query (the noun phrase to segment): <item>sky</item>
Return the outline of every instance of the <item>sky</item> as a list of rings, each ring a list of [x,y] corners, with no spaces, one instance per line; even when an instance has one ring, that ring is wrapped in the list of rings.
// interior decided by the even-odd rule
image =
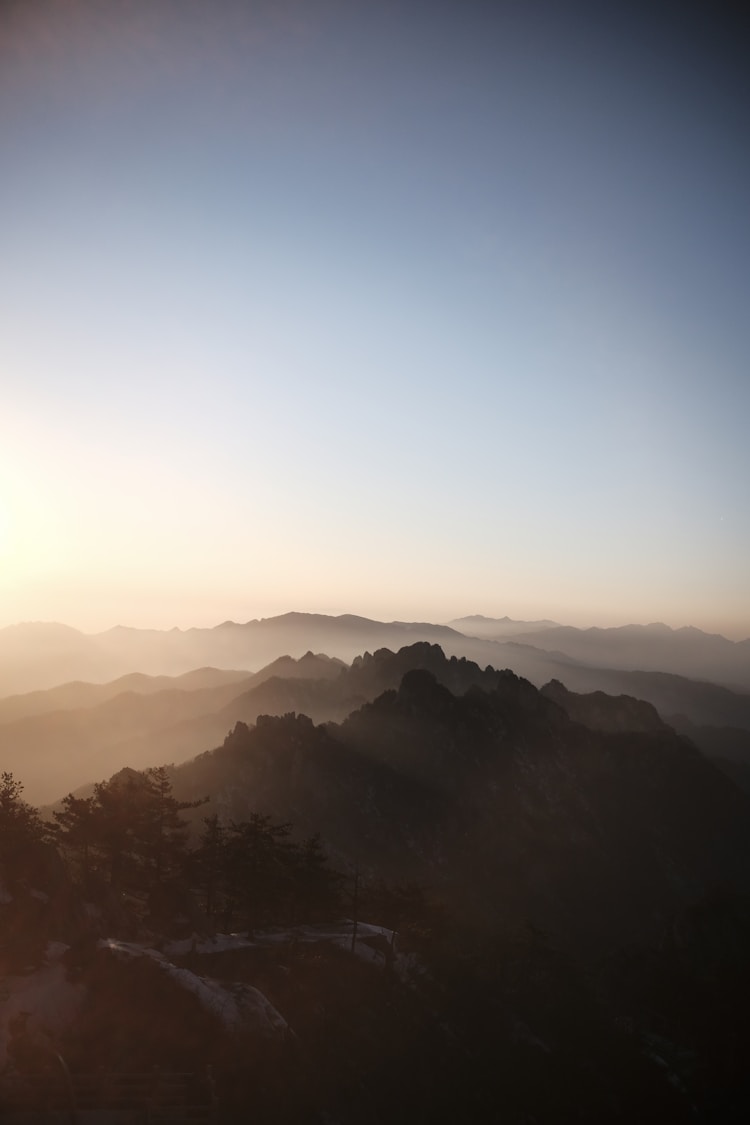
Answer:
[[[750,637],[750,149],[747,132],[750,80],[740,34],[720,6],[699,6],[328,0],[48,0],[25,0],[0,7],[0,623],[57,619],[90,632],[122,623],[162,628],[244,620],[294,610],[440,622],[471,612],[592,626],[659,621]]]

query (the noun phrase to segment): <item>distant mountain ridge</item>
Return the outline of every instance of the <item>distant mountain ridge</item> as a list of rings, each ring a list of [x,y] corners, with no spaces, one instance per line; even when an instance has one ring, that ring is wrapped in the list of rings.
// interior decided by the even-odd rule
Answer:
[[[630,625],[611,628],[594,627],[582,630],[568,625],[536,630],[525,642],[539,649],[562,652],[577,662],[585,665],[630,671],[670,672],[696,679],[702,679],[745,690],[750,689],[750,640],[732,641],[719,634],[709,634],[691,626],[674,629],[660,622],[647,625]]]
[[[0,630],[0,696],[46,689],[78,679],[99,684],[132,672],[173,676],[201,667],[256,670],[285,654],[298,659],[310,650],[348,661],[369,648],[396,647],[417,640],[462,642],[461,634],[441,624],[400,622],[381,622],[350,615],[332,617],[316,614],[290,613],[277,617],[250,621],[243,624],[228,621],[211,628],[144,630],[121,626],[93,635],[54,623],[32,623],[10,626]]]
[[[0,700],[0,766],[23,780],[27,797],[37,804],[52,801],[82,784],[97,780],[124,766],[143,768],[166,761],[181,761],[220,742],[236,720],[223,712],[232,699],[243,696],[253,684],[260,691],[265,683],[293,683],[297,677],[314,677],[313,683],[323,685],[346,666],[323,655],[307,654],[297,662],[285,656],[255,675],[204,668],[175,678],[127,676],[105,685],[74,683],[58,688]]]
[[[495,691],[512,672],[445,654],[439,645],[420,641],[393,651],[383,648],[356,658],[350,666],[324,655],[308,653],[301,658],[281,657],[254,675],[206,670],[168,681],[165,690],[149,690],[165,680],[130,676],[108,685],[77,684],[0,701],[0,764],[23,778],[28,797],[38,804],[59,799],[65,792],[126,766],[140,768],[164,762],[180,762],[219,744],[238,721],[253,726],[262,715],[305,714],[316,722],[343,721],[348,715],[383,692],[396,688],[406,673],[418,669],[429,672],[456,696],[475,687]],[[750,736],[750,697],[720,687],[662,674],[588,670],[550,660],[536,669],[554,673],[541,691],[551,696],[579,722],[597,729],[654,731],[678,721],[696,731],[694,738],[709,755],[723,755],[726,738],[720,731],[734,729],[741,743]],[[62,692],[69,709],[51,708]],[[116,690],[134,683],[144,690]],[[218,681],[203,687],[207,676]],[[29,712],[18,716],[26,701]],[[77,697],[83,706],[70,706]],[[3,704],[12,709],[3,716]]]
[[[142,630],[120,626],[91,636],[64,625],[35,623],[0,629],[0,696],[54,687],[77,679],[100,684],[130,673],[176,676],[201,667],[256,670],[285,654],[296,659],[313,650],[350,663],[360,653],[386,647],[394,650],[418,641],[440,644],[447,653],[497,667],[511,667],[538,685],[558,677],[555,665],[580,666],[582,674],[592,669],[672,673],[748,691],[750,687],[750,640],[736,642],[689,627],[677,631],[658,625],[583,630],[542,621],[529,622],[471,617],[446,625],[423,622],[381,622],[349,614],[333,616],[295,612],[240,624],[230,620],[212,628]],[[589,690],[566,681],[566,685],[577,690]],[[462,623],[466,632],[453,627]]]
[[[493,689],[509,673],[481,667],[464,658],[446,657],[439,645],[419,642],[394,652],[385,648],[356,658],[351,667],[326,656],[308,653],[298,660],[283,656],[256,674],[189,691],[174,689],[140,694],[125,692],[109,696],[91,706],[61,711],[43,710],[0,724],[0,762],[23,778],[29,796],[37,803],[53,802],[67,791],[125,766],[141,768],[160,762],[178,762],[220,744],[237,722],[254,725],[261,715],[302,712],[319,722],[339,721],[386,690],[396,687],[406,672],[416,669],[429,671],[458,695],[475,685]],[[108,692],[112,685],[72,685]],[[18,706],[26,696],[9,699]],[[58,688],[48,694],[56,698]]]
[[[0,698],[0,723],[52,711],[64,711],[97,706],[118,695],[131,693],[147,695],[169,690],[193,691],[247,680],[249,674],[244,671],[209,668],[200,668],[175,676],[151,676],[138,672],[129,673],[104,683],[93,683],[79,680],[61,684],[52,688]]]
[[[521,634],[559,627],[557,622],[546,619],[531,621],[514,620],[507,616],[498,619],[485,616],[481,614],[475,614],[453,620],[448,623],[450,627],[467,635],[487,639],[503,639]]]
[[[466,688],[445,680],[431,647],[451,658],[473,662],[480,669],[510,669],[538,687],[559,680],[569,692],[630,696],[653,705],[665,723],[678,715],[701,731],[701,744],[710,752],[725,736],[705,733],[705,728],[750,730],[750,695],[712,682],[671,672],[621,667],[637,659],[656,665],[667,659],[679,637],[688,645],[688,663],[705,666],[707,655],[744,654],[747,645],[689,629],[675,631],[663,626],[635,626],[612,630],[540,629],[503,641],[467,636],[449,626],[402,622],[378,622],[352,615],[337,617],[293,613],[240,625],[231,621],[211,629],[156,631],[119,628],[89,637],[66,626],[37,624],[0,629],[0,684],[10,676],[44,677],[58,681],[46,691],[0,698],[0,766],[22,775],[32,801],[57,800],[64,792],[123,765],[144,766],[166,761],[178,762],[218,744],[237,721],[254,723],[260,714],[306,713],[317,722],[342,721],[350,712],[396,684],[408,667],[402,665],[398,676],[370,655],[388,651],[395,669],[402,649],[425,645],[418,659],[413,652],[407,659],[430,670],[454,692]],[[596,647],[622,666],[596,666]],[[88,667],[93,683],[70,682],[80,667]]]

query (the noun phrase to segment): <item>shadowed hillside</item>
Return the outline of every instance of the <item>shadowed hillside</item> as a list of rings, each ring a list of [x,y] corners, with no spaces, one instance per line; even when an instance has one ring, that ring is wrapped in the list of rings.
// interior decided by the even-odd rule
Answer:
[[[191,1113],[215,1102],[221,1123],[256,1119],[294,1125],[316,1120],[358,1121],[493,1120],[499,1103],[513,1125],[564,1120],[685,1122],[742,1119],[750,1104],[744,1072],[750,987],[745,962],[750,930],[750,799],[638,699],[575,696],[558,683],[541,691],[517,676],[445,657],[437,646],[419,644],[395,653],[380,651],[319,681],[347,697],[375,693],[340,723],[316,724],[305,715],[261,716],[253,727],[239,721],[220,746],[175,769],[123,770],[85,796],[65,798],[49,825],[21,799],[19,787],[7,773],[0,784],[0,956],[6,989],[0,1000],[0,1049],[10,1063],[0,1083],[0,1112],[43,1105],[65,1111],[66,1088],[43,1077],[51,1049],[63,1053],[72,1072],[72,1090],[101,1110],[122,1108],[111,1092],[157,1066],[181,1075]],[[256,692],[286,682],[308,690],[311,681],[269,677]]]
[[[25,774],[28,794],[37,802],[48,802],[100,775],[127,766],[142,768],[155,761],[181,762],[220,743],[237,722],[254,724],[260,715],[302,712],[317,722],[340,721],[388,688],[398,687],[404,672],[418,667],[429,671],[454,693],[461,694],[473,686],[493,689],[505,674],[461,657],[445,656],[440,646],[421,641],[394,652],[383,648],[356,658],[350,668],[341,661],[309,652],[297,660],[285,655],[252,676],[206,668],[166,682],[175,688],[159,690],[164,680],[133,675],[106,685],[69,684],[55,690],[1,700],[12,714],[25,710],[33,712],[13,721],[0,722],[0,749],[5,767]],[[665,674],[588,670],[547,660],[537,671],[553,669],[557,675],[564,675],[569,707],[576,698],[568,689],[577,687],[597,690],[604,706],[598,721],[606,729],[657,729],[677,713],[698,727],[750,727],[750,698],[712,684],[702,684]],[[587,711],[570,712],[573,718],[596,727],[589,702]],[[696,741],[711,755],[717,738],[695,734]],[[611,697],[637,696],[647,702],[611,703]],[[496,647],[500,654],[517,656],[520,646]],[[95,706],[73,707],[75,701],[101,699]],[[67,710],[51,710],[59,700],[70,705]]]
[[[288,678],[315,675],[321,685],[340,674],[342,663],[310,653],[298,661],[285,656],[255,675],[204,668],[175,678],[128,676],[106,685],[72,683],[53,690],[0,700],[0,716],[5,705],[11,713],[25,712],[24,717],[0,723],[0,758],[5,769],[25,774],[27,794],[36,802],[51,802],[67,791],[125,766],[143,768],[155,761],[181,761],[220,741],[233,724],[222,712],[229,702],[252,684],[261,686],[269,679],[283,675]],[[53,709],[61,702],[68,705],[62,710]]]
[[[689,743],[667,728],[607,734],[573,723],[559,706],[512,673],[500,673],[490,691],[473,688],[457,697],[428,671],[415,669],[404,676],[400,686],[359,709],[340,725],[315,726],[307,717],[263,718],[254,729],[239,724],[221,748],[176,771],[176,790],[189,798],[209,791],[221,816],[235,819],[250,806],[296,821],[307,831],[322,831],[335,854],[359,861],[394,878],[400,873],[442,887],[451,900],[475,918],[531,918],[534,924],[579,942],[653,938],[674,910],[725,882],[750,891],[748,800]]]

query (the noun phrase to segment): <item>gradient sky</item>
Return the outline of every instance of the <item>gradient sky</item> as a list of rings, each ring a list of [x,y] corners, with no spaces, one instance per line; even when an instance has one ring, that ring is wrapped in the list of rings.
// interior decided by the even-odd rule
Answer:
[[[26,0],[0,8],[0,622],[56,618],[90,631],[117,624],[187,626],[301,610],[440,621],[471,612],[595,625],[657,620],[750,636],[750,149],[747,129],[750,83],[740,34],[716,8],[524,3],[254,2],[175,0]]]

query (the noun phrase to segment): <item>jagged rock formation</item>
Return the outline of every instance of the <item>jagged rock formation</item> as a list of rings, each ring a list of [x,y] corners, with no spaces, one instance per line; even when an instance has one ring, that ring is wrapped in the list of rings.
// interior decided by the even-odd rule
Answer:
[[[426,669],[411,669],[400,684],[359,709],[340,725],[317,726],[304,717],[263,718],[254,729],[239,724],[221,748],[176,771],[175,791],[190,797],[209,791],[221,816],[241,817],[249,807],[300,824],[306,832],[321,831],[336,855],[359,860],[391,877],[400,872],[441,887],[456,905],[478,919],[526,918],[580,946],[655,937],[673,911],[707,893],[718,882],[750,891],[748,800],[693,747],[645,710],[627,705],[627,718],[654,729],[608,733],[575,724],[558,704],[510,672],[485,674],[495,685],[489,692],[476,687],[457,697]],[[605,719],[612,725],[621,703]]]
[[[292,824],[299,837],[320,831],[332,850],[353,904],[366,902],[377,946],[349,945],[350,924],[278,929],[248,937],[201,941],[185,913],[173,944],[144,897],[127,903],[90,879],[85,900],[51,845],[9,852],[0,887],[0,919],[8,996],[0,1004],[0,1029],[14,1058],[23,1063],[22,1038],[10,1026],[33,990],[68,1006],[66,1018],[44,1024],[50,1043],[70,1060],[78,1090],[100,1066],[126,1072],[158,1066],[197,1073],[213,1062],[223,1111],[229,1120],[333,1120],[352,1125],[368,1113],[375,1121],[493,1120],[500,1104],[506,1121],[630,1121],[656,1116],[663,1123],[745,1119],[744,1064],[750,1042],[744,1017],[750,992],[744,960],[750,926],[749,800],[700,753],[637,700],[575,696],[556,683],[540,691],[518,676],[447,658],[432,644],[394,652],[380,651],[328,676],[329,701],[376,695],[339,723],[318,724],[297,713],[237,723],[221,746],[170,772],[178,802],[211,795],[211,804],[191,811],[195,821],[215,811],[225,823],[259,813]],[[35,814],[5,785],[19,824],[39,830]],[[7,961],[13,931],[20,960]]]

